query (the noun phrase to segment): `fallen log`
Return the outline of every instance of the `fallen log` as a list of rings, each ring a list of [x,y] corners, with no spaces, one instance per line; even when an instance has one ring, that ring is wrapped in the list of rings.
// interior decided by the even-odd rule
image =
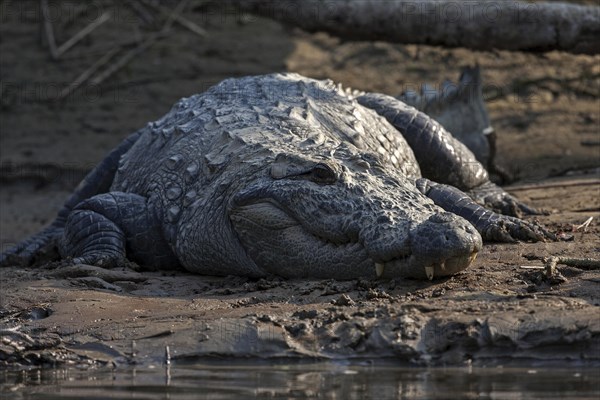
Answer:
[[[504,50],[538,52],[557,50],[573,53],[590,54],[600,54],[600,7],[561,3],[529,3],[518,1],[485,0],[477,1],[411,0],[302,0],[228,0],[241,12],[248,12],[276,20],[310,32],[323,31],[345,39],[360,40],[380,40],[397,43],[438,45],[449,47],[463,47],[478,50],[500,49]]]

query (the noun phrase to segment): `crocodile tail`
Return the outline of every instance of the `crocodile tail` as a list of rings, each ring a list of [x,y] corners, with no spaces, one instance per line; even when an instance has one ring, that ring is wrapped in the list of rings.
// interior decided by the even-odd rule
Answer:
[[[468,66],[463,68],[460,75],[459,82],[460,86],[469,86],[469,85],[478,87],[482,85],[481,78],[480,66],[478,64],[474,66]]]
[[[41,258],[46,260],[52,256],[42,256],[41,252],[47,254],[52,253],[57,241],[62,235],[67,218],[73,208],[81,202],[98,194],[108,192],[110,188],[118,168],[120,159],[135,143],[142,133],[141,129],[125,139],[121,144],[110,152],[80,183],[59,211],[54,221],[46,228],[12,247],[0,254],[0,266],[17,265],[26,266],[35,264]]]

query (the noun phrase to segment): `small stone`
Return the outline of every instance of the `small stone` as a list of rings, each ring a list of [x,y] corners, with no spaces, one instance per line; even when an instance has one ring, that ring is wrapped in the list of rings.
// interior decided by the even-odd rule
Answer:
[[[311,310],[303,310],[295,312],[292,316],[295,317],[299,319],[312,319],[317,317],[318,315],[318,311],[313,309]]]
[[[201,342],[209,340],[211,338],[206,334],[200,334],[197,339],[199,343],[200,342]]]
[[[337,306],[351,306],[355,305],[355,303],[347,294],[343,294],[337,299],[332,301],[332,305],[333,304]]]
[[[301,336],[305,334],[309,331],[309,328],[307,324],[303,322],[301,322],[297,324],[287,325],[284,328],[293,336]]]
[[[381,299],[390,299],[391,297],[390,295],[383,290],[369,289],[366,296],[368,300]]]
[[[272,322],[274,321],[273,317],[267,314],[260,315],[262,316],[257,317],[257,320],[261,322]]]

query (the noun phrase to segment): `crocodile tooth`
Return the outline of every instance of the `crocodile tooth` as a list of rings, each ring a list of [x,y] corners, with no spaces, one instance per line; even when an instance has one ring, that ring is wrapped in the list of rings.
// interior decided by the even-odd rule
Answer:
[[[432,265],[425,267],[425,271],[428,279],[431,280],[433,280],[434,276],[434,269],[435,269],[433,265]]]
[[[376,263],[375,265],[377,277],[381,277],[384,271],[384,264],[380,263]]]
[[[473,263],[477,256],[477,252],[473,252],[469,257],[469,265],[471,265]]]

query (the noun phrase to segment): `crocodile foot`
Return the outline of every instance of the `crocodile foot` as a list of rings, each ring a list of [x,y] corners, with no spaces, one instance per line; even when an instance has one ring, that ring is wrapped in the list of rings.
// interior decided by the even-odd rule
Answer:
[[[557,241],[556,235],[546,229],[534,221],[528,221],[514,217],[505,215],[495,214],[485,222],[479,229],[483,239],[487,241],[506,242],[514,242],[521,241],[534,242],[550,240]]]
[[[0,267],[27,267],[44,264],[60,259],[57,246],[57,236],[60,232],[51,227],[0,254]]]
[[[529,206],[507,193],[503,189],[491,182],[486,182],[486,183],[471,190],[468,193],[476,202],[500,214],[520,218],[525,215],[548,215],[547,211],[539,209]]]

